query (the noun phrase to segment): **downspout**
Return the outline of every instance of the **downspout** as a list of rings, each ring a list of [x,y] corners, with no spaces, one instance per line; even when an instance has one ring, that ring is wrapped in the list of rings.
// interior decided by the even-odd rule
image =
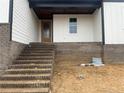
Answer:
[[[9,5],[9,18],[10,30],[10,41],[12,41],[12,30],[13,18],[13,0],[10,0]]]
[[[103,0],[102,0],[101,5],[101,18],[102,30],[102,41],[101,50],[101,54],[102,62],[105,63],[104,60],[104,51],[105,39],[105,30],[104,17],[104,4]]]
[[[104,47],[105,43],[105,31],[104,26],[105,28],[104,21],[104,5],[102,0],[101,7],[101,13],[102,25],[102,44]]]

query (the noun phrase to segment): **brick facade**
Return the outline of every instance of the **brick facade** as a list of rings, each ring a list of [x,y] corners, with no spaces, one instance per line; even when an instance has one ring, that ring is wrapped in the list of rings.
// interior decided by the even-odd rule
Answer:
[[[74,62],[78,61],[78,63],[87,63],[91,62],[93,56],[94,57],[102,57],[103,61],[106,64],[110,64],[108,63],[113,64],[113,63],[116,64],[114,63],[120,64],[124,63],[124,45],[105,45],[102,47],[103,46],[99,43],[59,43],[57,44],[56,42],[57,49],[56,47],[57,51],[57,60],[73,61],[76,61]]]
[[[3,69],[4,69],[8,66],[7,65],[11,64],[14,60],[16,57],[17,59],[17,57],[25,46],[24,44],[19,43],[12,41],[10,41],[10,31],[9,24],[0,24],[0,70]]]
[[[103,51],[104,49],[103,54],[103,58],[105,63],[114,63],[123,64],[124,62],[124,45],[123,44],[119,45],[115,44],[117,45],[105,45]]]
[[[101,48],[100,44],[96,43],[58,43],[60,44],[56,43],[55,46],[56,44],[56,53],[57,51],[56,56],[56,62],[63,62],[68,61],[66,62],[71,62],[76,65],[78,65],[82,63],[87,63],[91,62],[93,56],[94,57],[101,57]],[[62,66],[62,63],[61,64]]]

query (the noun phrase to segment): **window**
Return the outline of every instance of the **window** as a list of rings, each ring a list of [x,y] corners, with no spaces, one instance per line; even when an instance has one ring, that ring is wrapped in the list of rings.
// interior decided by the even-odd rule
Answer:
[[[69,32],[72,33],[77,33],[77,18],[70,18],[69,21]]]
[[[121,19],[122,23],[122,27],[124,30],[124,7],[120,8],[122,9],[122,15],[120,19]]]

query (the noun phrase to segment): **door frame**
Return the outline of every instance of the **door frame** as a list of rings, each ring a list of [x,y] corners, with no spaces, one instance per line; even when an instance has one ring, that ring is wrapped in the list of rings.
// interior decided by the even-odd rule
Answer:
[[[51,39],[50,37],[51,41],[51,42],[48,43],[53,43],[53,19],[45,19],[41,20],[41,41],[43,43],[47,43],[43,41],[43,24],[42,26],[43,23],[42,22],[50,22],[51,24],[51,29],[50,27],[51,31]]]

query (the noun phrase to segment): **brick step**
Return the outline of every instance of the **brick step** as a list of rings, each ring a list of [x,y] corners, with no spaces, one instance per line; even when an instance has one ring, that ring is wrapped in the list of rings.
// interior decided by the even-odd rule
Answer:
[[[50,50],[46,49],[25,49],[22,51],[39,51],[43,52],[41,51],[45,52],[43,51],[49,52],[53,52],[54,50],[55,49]]]
[[[43,48],[48,49],[55,49],[55,46],[26,46],[28,47],[24,47],[28,49],[29,48],[36,49],[34,48],[38,49],[36,48],[41,49],[45,49]]]
[[[18,69],[16,68],[20,69],[24,69],[28,68],[32,69],[39,68],[37,69],[44,68],[52,68],[52,64],[20,64],[22,65],[18,64],[20,65],[12,65],[8,66],[9,70],[10,68],[13,69]]]
[[[55,57],[53,56],[19,56],[18,59],[53,59]]]
[[[5,88],[7,89],[3,88],[0,88],[0,93],[49,93],[49,88]]]
[[[36,45],[49,46],[54,46],[54,44],[52,43],[45,43],[35,42],[31,42],[30,45]]]
[[[26,49],[22,51],[27,51],[34,52],[32,51],[37,52],[53,52],[54,50],[42,49],[36,49],[38,50],[34,49],[32,50],[28,49]]]
[[[18,81],[14,82],[16,81],[0,81],[0,88],[49,88],[50,84],[50,80],[38,80],[24,81],[20,81],[22,80]]]
[[[6,72],[4,73],[9,74],[28,74],[26,75],[35,74],[42,74],[49,73],[49,75],[52,71],[51,70],[53,69],[48,68],[46,69],[10,69],[6,70]]]
[[[16,60],[16,61],[12,63],[14,64],[52,64],[53,62],[53,60]]]
[[[42,48],[44,47],[39,48],[35,48],[31,47],[32,48],[25,48],[24,51],[27,50],[31,50],[29,51],[36,50],[54,50],[54,48],[47,47],[46,49],[46,47]]]
[[[16,81],[21,80],[25,81],[32,80],[50,80],[51,76],[51,74],[42,74],[28,75],[16,75],[6,74],[8,75],[4,75],[0,77],[0,80],[6,81],[4,80],[8,81],[12,80]]]
[[[29,53],[54,53],[54,51],[46,51],[42,50],[36,51],[26,51],[26,50],[22,52],[22,54]]]
[[[50,44],[38,43],[31,43],[28,45],[35,46],[56,46],[54,44]]]
[[[24,53],[19,56],[54,56],[54,54],[52,53]]]
[[[42,58],[37,58],[33,57],[35,58],[29,57],[23,57],[21,58],[16,59],[19,60],[42,60],[40,61],[45,60],[53,60],[55,58],[48,58],[40,57]]]

